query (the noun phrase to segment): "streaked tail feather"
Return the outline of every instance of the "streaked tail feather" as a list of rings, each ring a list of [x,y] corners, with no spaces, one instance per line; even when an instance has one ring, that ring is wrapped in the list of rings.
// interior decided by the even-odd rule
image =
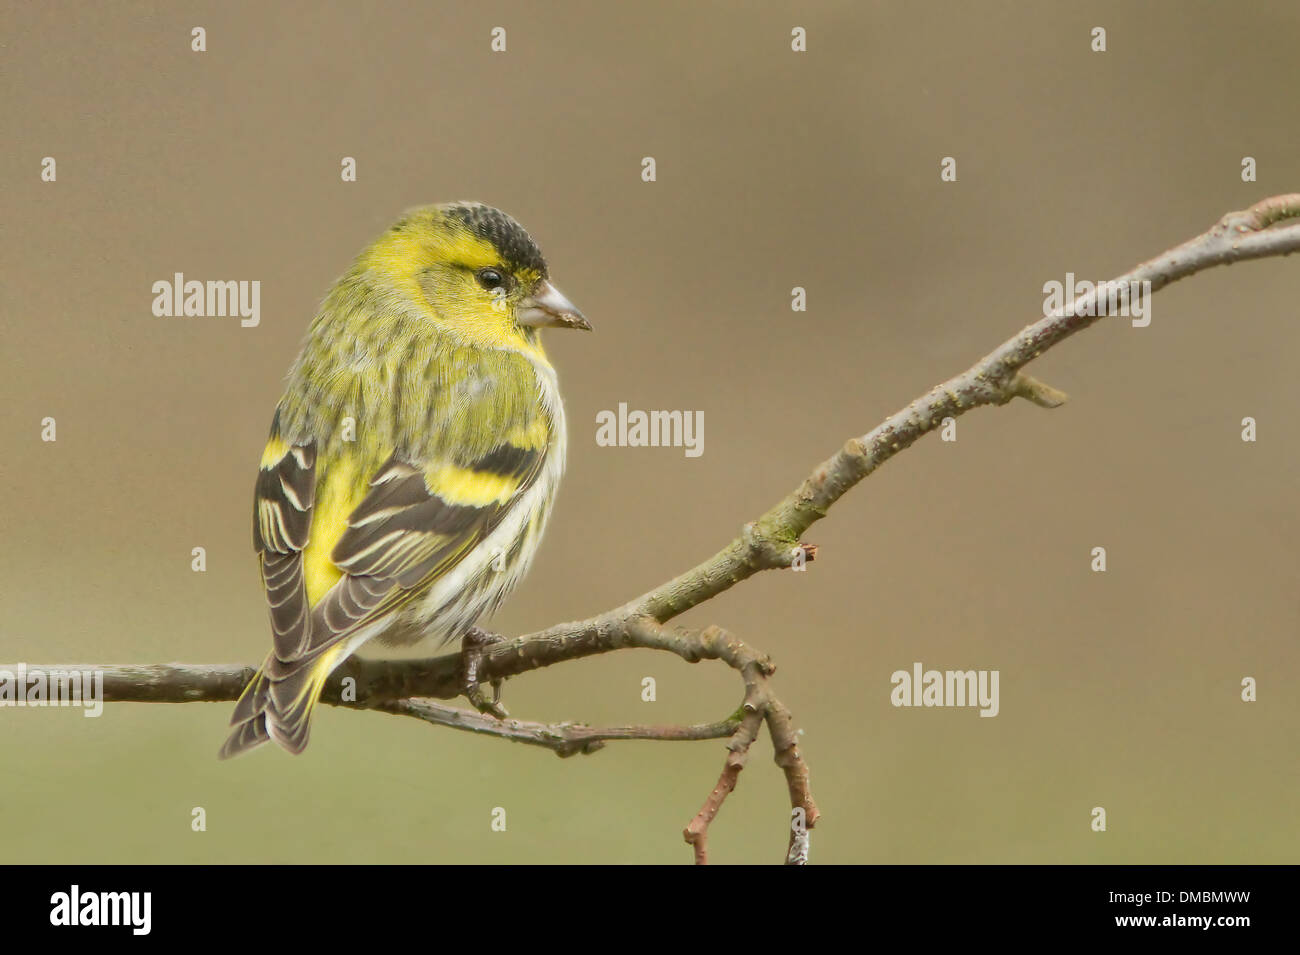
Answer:
[[[219,758],[227,759],[257,747],[273,739],[289,752],[297,754],[304,750],[309,740],[311,716],[326,680],[343,656],[343,647],[334,645],[286,664],[272,653],[241,695],[231,719],[233,729],[219,752]]]
[[[272,654],[261,669],[257,671],[240,696],[230,721],[234,728],[225,741],[218,754],[218,759],[227,759],[255,748],[270,739],[266,726],[265,712],[269,698],[268,683],[265,673],[274,658]]]
[[[237,725],[228,737],[218,754],[218,759],[227,759],[257,747],[270,739],[266,726],[265,715],[259,711],[251,718]]]

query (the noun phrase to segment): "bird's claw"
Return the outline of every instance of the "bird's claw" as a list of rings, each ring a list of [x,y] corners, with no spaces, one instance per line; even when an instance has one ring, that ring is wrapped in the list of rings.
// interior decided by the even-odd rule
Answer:
[[[478,678],[486,647],[505,641],[505,637],[472,626],[464,635],[461,650],[462,670],[461,685],[462,693],[479,712],[490,714],[501,720],[508,718],[508,711],[500,702],[502,680],[491,681],[493,696],[491,700],[487,699]]]

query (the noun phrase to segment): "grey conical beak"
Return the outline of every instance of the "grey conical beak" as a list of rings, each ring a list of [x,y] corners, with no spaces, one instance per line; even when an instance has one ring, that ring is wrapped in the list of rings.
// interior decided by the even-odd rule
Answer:
[[[578,308],[547,280],[543,280],[537,284],[532,293],[521,301],[518,308],[516,321],[519,325],[538,328],[543,327],[555,327],[591,330],[591,325]]]

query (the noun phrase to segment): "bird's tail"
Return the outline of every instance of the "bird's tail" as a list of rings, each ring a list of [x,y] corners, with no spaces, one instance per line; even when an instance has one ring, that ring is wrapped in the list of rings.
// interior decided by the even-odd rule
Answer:
[[[219,758],[226,759],[257,747],[271,739],[293,754],[304,751],[309,739],[311,716],[327,677],[347,656],[346,647],[334,643],[287,663],[271,653],[240,696],[231,719],[232,730],[219,752]]]

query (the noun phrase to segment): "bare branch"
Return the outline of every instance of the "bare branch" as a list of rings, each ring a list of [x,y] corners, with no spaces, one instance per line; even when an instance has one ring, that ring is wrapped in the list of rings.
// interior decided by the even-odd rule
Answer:
[[[692,846],[696,865],[704,865],[708,862],[707,843],[708,827],[716,816],[726,798],[734,789],[738,781],[739,774],[747,761],[749,748],[757,737],[763,721],[763,714],[755,710],[746,714],[728,747],[728,754],[719,780],[699,811],[684,830],[685,841]]]
[[[634,725],[597,728],[570,722],[547,724],[510,719],[500,720],[476,711],[447,706],[423,699],[403,699],[380,703],[374,708],[386,712],[414,717],[433,724],[506,739],[550,749],[562,757],[597,752],[609,740],[652,740],[671,741],[716,739],[732,737],[740,722],[732,720],[686,726],[646,726]]]

